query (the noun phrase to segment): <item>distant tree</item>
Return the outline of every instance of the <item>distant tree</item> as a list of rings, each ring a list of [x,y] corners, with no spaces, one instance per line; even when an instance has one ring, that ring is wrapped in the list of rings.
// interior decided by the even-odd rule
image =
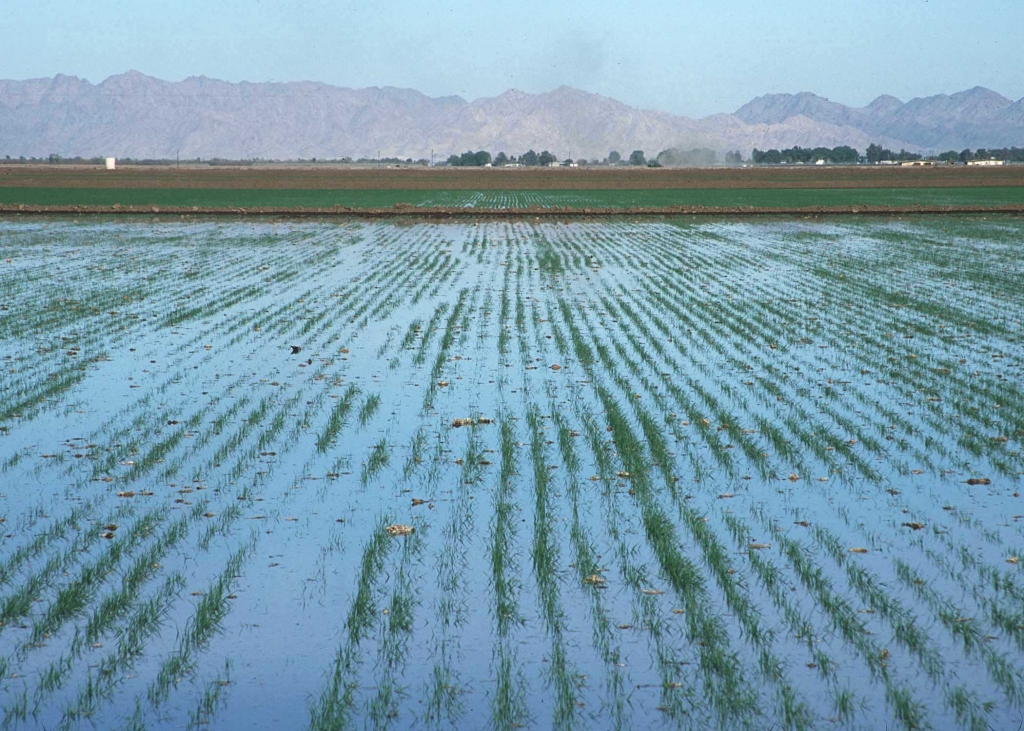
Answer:
[[[780,153],[782,162],[791,163],[807,163],[812,161],[813,150],[809,148],[803,148],[799,146],[795,146],[791,148],[783,149]]]
[[[570,165],[574,162],[572,158],[567,158],[562,162],[566,165]]]
[[[922,159],[922,155],[909,152],[902,148],[895,156],[891,151],[883,151],[888,153],[888,159],[891,159],[901,161],[913,161]]]
[[[871,143],[866,150],[866,157],[868,162],[872,164],[876,164],[882,160],[884,151],[882,147],[874,143]]]
[[[938,160],[949,163],[954,163],[958,160],[959,154],[954,150],[950,150],[939,154],[937,157]]]
[[[608,162],[614,164],[621,162],[621,156],[619,152],[615,150],[611,150],[608,156]]]
[[[659,162],[657,158],[655,158],[647,162],[647,167],[652,168],[660,168],[664,166]]]
[[[828,154],[825,159],[835,163],[844,164],[853,164],[858,162],[860,158],[859,153],[856,149],[848,146],[839,146],[831,150]]]
[[[541,166],[546,166],[553,162],[557,162],[557,158],[553,154],[546,150],[543,150],[539,157],[538,161]]]
[[[581,166],[588,164],[588,160],[585,158],[580,158],[576,159],[577,164]]]
[[[960,162],[965,163],[974,159],[971,149],[963,149],[959,154],[959,158]]]
[[[736,165],[742,163],[742,155],[738,149],[734,151],[728,151],[725,156],[725,162],[730,165]]]
[[[630,165],[641,166],[646,164],[646,159],[643,150],[634,150],[630,155],[629,161]]]
[[[760,151],[755,148],[752,153],[752,158],[755,163],[760,164],[778,164],[782,162],[782,155],[779,150],[773,148],[766,151]]]
[[[506,164],[509,160],[506,154],[502,151],[496,155],[493,162],[495,166],[500,166]]]
[[[817,147],[811,150],[808,159],[804,162],[816,162],[819,160],[826,161],[831,160],[833,150],[826,147]]]
[[[537,154],[532,148],[525,153],[521,157],[521,161],[524,165],[529,166],[537,166],[539,163],[539,158]]]
[[[481,167],[491,162],[491,156],[489,152],[485,151],[479,151],[475,153],[475,160],[474,164]]]
[[[447,164],[451,166],[461,166],[461,159],[459,155],[452,154],[447,160]]]

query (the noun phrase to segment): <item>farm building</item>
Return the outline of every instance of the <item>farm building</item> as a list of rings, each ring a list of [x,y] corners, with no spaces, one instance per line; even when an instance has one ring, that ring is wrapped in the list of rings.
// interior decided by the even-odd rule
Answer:
[[[969,166],[1001,166],[1005,164],[1005,161],[1001,160],[989,159],[991,160],[980,160],[968,161],[967,164]]]

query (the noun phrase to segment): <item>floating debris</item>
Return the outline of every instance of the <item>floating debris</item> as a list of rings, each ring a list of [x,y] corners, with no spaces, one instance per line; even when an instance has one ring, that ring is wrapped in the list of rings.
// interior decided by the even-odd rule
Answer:
[[[861,547],[853,547],[848,549],[849,554],[850,553],[865,554],[869,552],[869,549]]]
[[[966,484],[973,486],[984,485],[991,485],[991,479],[987,478],[971,478],[966,480]]]
[[[494,420],[489,418],[481,417],[478,418],[465,417],[454,419],[451,424],[452,428],[459,428],[465,426],[472,426],[488,424],[493,424]]]
[[[926,524],[919,522],[905,522],[900,525],[903,527],[908,527],[914,530],[920,530],[924,528]]]
[[[393,524],[386,527],[385,529],[389,536],[395,537],[400,536],[408,535],[414,532],[415,529],[411,526],[402,524]]]

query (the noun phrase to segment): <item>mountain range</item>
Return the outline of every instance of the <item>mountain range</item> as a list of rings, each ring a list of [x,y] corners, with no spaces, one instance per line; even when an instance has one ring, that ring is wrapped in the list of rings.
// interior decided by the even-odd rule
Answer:
[[[189,158],[276,159],[361,157],[446,158],[449,154],[481,149],[512,154],[547,149],[561,157],[604,158],[613,148],[626,155],[638,148],[652,155],[667,148],[737,150],[849,145],[863,151],[870,142],[917,152],[1024,146],[1024,99],[1013,101],[981,86],[954,94],[916,98],[906,102],[883,95],[864,108],[849,107],[810,93],[764,95],[733,112],[695,119],[631,107],[616,100],[565,86],[540,95],[511,90],[498,96],[469,102],[457,96],[430,97],[414,90],[389,87],[352,89],[314,82],[233,83],[200,76],[170,83],[132,70],[95,84],[74,76],[0,82],[0,157],[105,156],[141,158]]]

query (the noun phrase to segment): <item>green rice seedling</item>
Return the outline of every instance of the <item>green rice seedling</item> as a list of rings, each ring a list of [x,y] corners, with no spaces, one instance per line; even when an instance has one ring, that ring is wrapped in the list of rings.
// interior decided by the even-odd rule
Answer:
[[[4,709],[4,727],[8,728],[19,722],[23,723],[27,722],[30,714],[28,689],[26,689],[19,695],[15,696],[15,700]]]
[[[366,459],[361,474],[361,482],[365,485],[378,474],[385,467],[390,463],[390,448],[385,436],[372,447],[369,455]]]
[[[229,595],[231,582],[235,580],[256,546],[257,537],[254,533],[251,540],[233,553],[222,572],[202,596],[179,638],[177,650],[164,660],[156,677],[147,690],[147,697],[152,707],[158,707],[166,701],[172,685],[192,671],[195,656],[219,630],[221,623],[229,611]]]
[[[420,346],[413,359],[413,364],[417,366],[421,365],[425,362],[427,355],[427,350],[434,334],[438,329],[443,317],[447,314],[451,306],[447,303],[443,301],[435,310],[423,331],[423,337],[421,341]]]
[[[541,416],[535,405],[527,410],[527,421],[530,437],[530,448],[536,497],[534,512],[535,517],[531,556],[539,592],[539,597],[544,618],[552,640],[550,680],[554,687],[557,699],[554,714],[555,723],[561,726],[570,725],[576,713],[576,689],[571,679],[576,673],[569,667],[569,658],[563,643],[564,617],[556,581],[555,568],[558,561],[558,550],[552,539],[552,527],[550,523],[548,485],[550,479],[545,457],[546,450],[541,424]]]
[[[418,427],[410,440],[409,453],[403,466],[402,477],[403,481],[408,482],[414,473],[418,470],[420,465],[424,462],[427,443],[427,435],[424,427]]]
[[[373,417],[379,408],[380,404],[380,398],[379,394],[370,394],[365,400],[360,409],[358,417],[361,426],[365,427]]]
[[[363,550],[356,592],[345,621],[346,638],[336,654],[333,669],[326,687],[322,689],[316,704],[311,707],[310,727],[316,729],[339,728],[351,715],[355,687],[351,675],[359,659],[359,648],[361,643],[369,634],[369,630],[376,620],[377,613],[374,602],[374,588],[379,579],[387,556],[393,545],[385,530],[387,519],[380,519]]]
[[[231,662],[229,658],[225,663],[223,676],[207,684],[204,692],[197,702],[196,707],[189,712],[189,721],[188,728],[192,730],[210,724],[215,714],[224,704],[221,695],[225,687],[230,686],[231,668]]]
[[[977,621],[962,614],[952,602],[939,596],[907,563],[898,560],[896,564],[897,576],[922,600],[932,609],[944,627],[969,655],[977,655],[983,660],[992,682],[1009,698],[1020,704],[1024,691],[1024,678],[1018,668],[1005,657],[984,641],[984,635]]]
[[[133,605],[143,584],[157,572],[160,557],[187,533],[188,518],[182,518],[166,531],[161,538],[143,555],[136,562],[123,580],[121,589],[106,597],[90,616],[84,632],[76,631],[69,650],[47,668],[40,683],[36,688],[35,699],[37,704],[61,687],[73,668],[73,664],[88,645],[92,645],[118,621],[125,617]]]
[[[334,441],[345,426],[349,415],[355,404],[356,399],[360,393],[360,389],[354,385],[349,385],[345,392],[335,405],[331,413],[328,423],[318,437],[316,444],[318,452],[325,452]]]
[[[144,653],[146,641],[158,631],[170,605],[184,587],[185,582],[181,574],[175,573],[167,578],[159,590],[130,616],[120,637],[116,649],[102,660],[95,675],[90,673],[84,686],[72,703],[64,706],[61,728],[70,728],[76,725],[77,718],[93,716],[101,703],[109,702],[119,681],[119,673],[125,672],[131,668],[138,657]]]
[[[106,578],[119,563],[123,555],[129,554],[140,541],[147,537],[166,515],[166,511],[155,511],[142,517],[133,527],[126,540],[112,542],[102,556],[93,563],[83,567],[77,579],[61,589],[40,618],[33,624],[30,643],[37,644],[46,636],[55,632],[66,622],[82,613]]]

